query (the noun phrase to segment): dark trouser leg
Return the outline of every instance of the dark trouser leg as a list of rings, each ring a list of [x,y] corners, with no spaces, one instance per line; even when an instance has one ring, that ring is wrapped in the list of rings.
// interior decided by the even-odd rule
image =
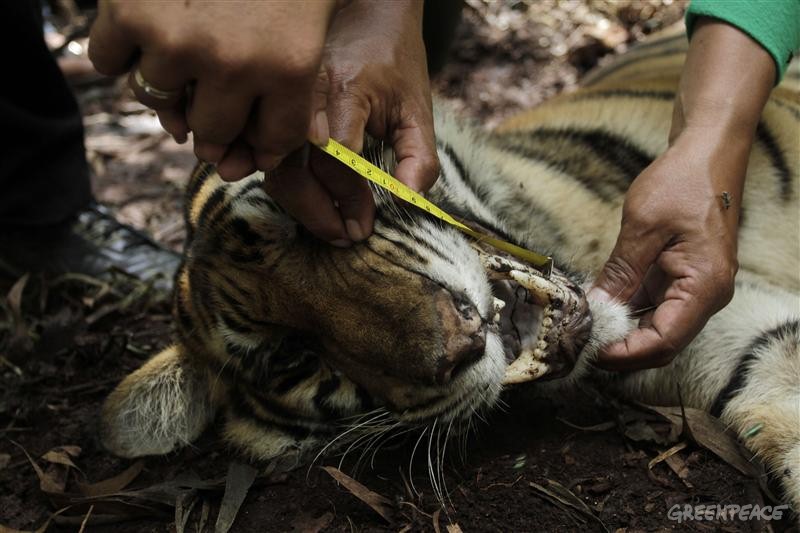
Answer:
[[[156,288],[168,291],[180,257],[161,248],[144,235],[118,222],[103,209],[93,205],[83,141],[83,130],[78,106],[63,76],[43,42],[41,14],[38,0],[14,0],[2,3],[3,20],[8,22],[0,33],[0,45],[7,52],[0,87],[0,244],[0,276],[17,278],[27,272],[75,272],[97,277],[120,271],[137,278],[154,282]]]
[[[5,51],[3,80],[0,84],[0,123],[3,132],[0,143],[0,231],[10,226],[40,226],[64,221],[91,201],[88,167],[85,158],[81,117],[77,104],[61,72],[43,41],[40,5],[37,0],[15,0],[3,3],[4,28],[0,35],[0,43]]]
[[[461,13],[463,6],[463,0],[426,0],[424,5],[423,26],[423,33],[428,61],[428,69],[431,76],[436,75],[446,63],[450,47],[454,39],[456,30],[461,18]]]

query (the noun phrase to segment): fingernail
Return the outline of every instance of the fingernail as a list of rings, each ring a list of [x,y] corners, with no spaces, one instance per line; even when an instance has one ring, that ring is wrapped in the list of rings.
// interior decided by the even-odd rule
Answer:
[[[313,144],[321,145],[327,142],[329,135],[329,127],[327,119],[327,115],[325,110],[316,111],[312,124],[309,136]]]
[[[196,156],[203,161],[216,164],[221,160],[225,152],[225,146],[201,141],[196,141],[194,147]]]
[[[186,143],[188,139],[186,133],[183,133],[179,134],[173,135],[173,139],[174,139],[176,143],[181,145]]]
[[[345,221],[345,225],[348,236],[354,241],[360,241],[365,240],[366,236],[360,225],[356,220],[352,219],[348,219]]]
[[[265,172],[272,170],[277,167],[281,160],[281,156],[273,155],[272,154],[260,153],[261,154],[255,154],[256,165],[260,171],[261,170]]]
[[[587,294],[587,299],[591,301],[600,302],[608,302],[612,300],[611,296],[604,290],[596,287],[590,290]]]
[[[349,247],[353,244],[350,240],[342,239],[338,239],[330,242],[331,245],[341,248],[345,248]]]

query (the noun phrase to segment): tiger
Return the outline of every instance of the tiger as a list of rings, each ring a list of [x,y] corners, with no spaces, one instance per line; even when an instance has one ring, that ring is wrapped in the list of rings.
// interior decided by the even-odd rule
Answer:
[[[199,163],[187,184],[185,213],[187,236],[182,264],[174,278],[174,342],[124,379],[103,402],[100,439],[109,451],[124,458],[167,454],[190,444],[220,415],[225,439],[238,452],[258,461],[285,460],[297,465],[372,425],[395,429],[468,428],[470,419],[497,406],[503,390],[523,382],[542,387],[580,387],[588,380],[599,381],[627,398],[653,405],[683,405],[706,410],[732,429],[777,478],[787,501],[800,510],[800,228],[798,224],[800,91],[795,66],[773,92],[760,121],[748,166],[739,237],[739,267],[733,299],[672,362],[663,367],[624,374],[605,373],[592,364],[603,347],[620,340],[637,325],[633,310],[623,303],[588,301],[585,291],[613,248],[620,226],[623,197],[632,180],[667,148],[672,106],[686,50],[686,36],[677,33],[642,45],[588,76],[582,87],[513,117],[491,132],[458,117],[441,101],[434,104],[440,174],[427,199],[485,233],[552,256],[554,266],[550,274],[465,235],[422,210],[400,202],[378,188],[372,189],[377,208],[373,235],[347,249],[330,246],[311,235],[265,193],[263,184],[271,175],[258,172],[233,184],[223,181],[210,164]],[[390,148],[370,139],[363,156],[390,173],[395,163]]]

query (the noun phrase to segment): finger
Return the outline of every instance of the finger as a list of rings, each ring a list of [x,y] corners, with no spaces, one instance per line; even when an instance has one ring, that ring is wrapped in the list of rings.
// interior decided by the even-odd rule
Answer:
[[[593,286],[588,293],[589,298],[595,300],[614,300],[622,302],[628,302],[641,286],[644,277],[667,243],[655,235],[649,235],[644,238],[640,235],[640,228],[633,228],[623,223],[617,242],[609,258],[604,265]]]
[[[186,88],[191,78],[183,67],[176,62],[169,59],[167,55],[153,52],[143,52],[137,64],[131,71],[129,75],[129,83],[137,99],[145,105],[153,109],[183,109],[183,103],[186,97]]]
[[[221,178],[226,181],[235,181],[243,178],[251,174],[256,171],[256,167],[251,148],[243,140],[236,140],[228,149],[217,165],[217,170]]]
[[[649,268],[639,288],[631,297],[628,302],[628,306],[633,314],[642,314],[655,308],[659,303],[664,301],[664,296],[671,283],[672,278],[666,275],[662,268],[656,263]]]
[[[111,11],[113,7],[107,2],[100,1],[98,5],[98,15],[91,28],[88,54],[96,70],[101,73],[108,75],[119,75],[129,70],[138,51],[138,47],[132,38],[130,32],[120,31],[118,25],[114,23]]]
[[[686,347],[705,325],[711,313],[700,299],[690,297],[667,299],[652,312],[642,320],[639,328],[635,330],[623,341],[610,346],[599,355],[597,365],[609,370],[623,370],[628,371],[663,366],[669,363],[679,351]]]
[[[194,152],[198,159],[215,164],[219,163],[223,158],[229,149],[228,145],[210,143],[201,141],[195,135],[194,140]]]
[[[375,207],[372,193],[366,180],[343,165],[328,157],[313,157],[312,166],[315,174],[337,202],[349,236],[356,241],[366,239],[373,231]],[[328,102],[328,118],[330,130],[330,136],[357,153],[363,151],[364,134],[370,111],[368,99],[345,93],[330,95]]]
[[[226,146],[230,144],[241,135],[250,114],[254,101],[253,97],[248,93],[230,85],[220,84],[212,80],[199,79],[194,86],[192,100],[186,114],[187,122],[195,137],[195,141],[220,146]]]
[[[273,168],[290,152],[302,146],[306,139],[310,117],[311,92],[300,89],[297,94],[287,95],[271,95],[269,101],[263,98],[259,101],[254,114],[257,118],[255,130],[250,129],[246,137],[248,141],[253,147],[257,166],[261,170],[269,170]]]
[[[330,136],[358,154],[363,150],[364,134],[367,122],[370,116],[371,108],[368,100],[364,97],[343,93],[330,95],[328,103],[328,119],[330,130]]]
[[[394,132],[392,144],[398,164],[395,170],[395,177],[416,191],[425,191],[430,188],[439,176],[440,168],[435,144],[432,119],[421,125],[415,125],[399,129]]]
[[[301,168],[281,166],[267,176],[264,187],[267,193],[300,223],[316,236],[337,246],[345,247],[351,244],[340,215],[333,202],[327,190],[318,182],[308,168]]]
[[[189,130],[185,115],[179,108],[172,108],[168,109],[163,109],[155,111],[163,128],[174,138],[177,143],[182,144],[187,142]]]
[[[318,150],[314,150],[311,156],[310,167],[314,175],[320,183],[329,193],[338,206],[340,217],[344,222],[346,231],[350,239],[357,242],[366,239],[372,233],[374,220],[375,206],[372,193],[365,179],[339,162]]]
[[[327,113],[329,86],[329,80],[326,69],[322,67],[318,75],[311,102],[311,119],[308,132],[308,140],[312,143],[318,146],[322,146],[327,143],[330,135]]]

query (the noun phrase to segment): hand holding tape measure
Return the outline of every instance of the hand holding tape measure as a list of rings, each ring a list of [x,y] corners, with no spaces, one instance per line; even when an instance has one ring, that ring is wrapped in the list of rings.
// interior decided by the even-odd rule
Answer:
[[[552,267],[552,258],[523,248],[514,244],[495,238],[473,229],[456,219],[422,196],[411,189],[391,175],[333,139],[329,139],[326,145],[316,147],[338,160],[364,178],[374,183],[399,198],[427,212],[479,241],[483,242],[508,253],[530,264],[549,276]]]

